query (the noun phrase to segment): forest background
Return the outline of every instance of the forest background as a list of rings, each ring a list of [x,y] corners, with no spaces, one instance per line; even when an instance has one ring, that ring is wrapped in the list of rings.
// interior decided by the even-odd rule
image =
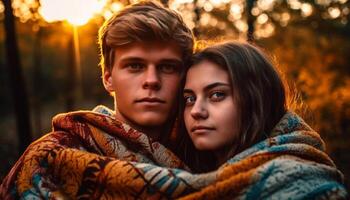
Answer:
[[[51,131],[51,118],[58,113],[83,109],[92,109],[95,105],[103,104],[113,108],[113,100],[104,89],[101,83],[97,39],[98,29],[105,19],[134,1],[128,0],[115,1],[111,0],[4,0],[0,2],[0,150],[0,182],[30,142]],[[284,74],[293,91],[297,91],[298,99],[303,108],[299,111],[313,128],[318,131],[326,143],[327,151],[338,167],[345,175],[347,186],[349,190],[350,163],[350,0],[169,0],[161,0],[162,3],[179,11],[198,39],[205,40],[248,40],[254,42],[266,50],[273,57],[279,68]]]

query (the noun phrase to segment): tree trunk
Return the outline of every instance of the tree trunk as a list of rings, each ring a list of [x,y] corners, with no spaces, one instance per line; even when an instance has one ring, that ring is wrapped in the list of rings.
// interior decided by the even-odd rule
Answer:
[[[32,91],[33,98],[33,102],[32,106],[35,111],[33,114],[34,120],[34,131],[37,133],[41,133],[42,129],[41,114],[42,96],[42,82],[43,84],[41,69],[41,47],[42,29],[38,24],[38,30],[36,30],[35,35],[33,49],[33,54],[34,58],[33,63],[33,84],[34,88]]]
[[[76,82],[76,73],[75,69],[74,52],[74,37],[72,32],[69,32],[69,36],[67,56],[67,72],[66,76],[65,95],[66,111],[69,112],[74,110],[76,101],[75,102]]]
[[[194,0],[193,4],[194,4],[195,21],[195,26],[193,30],[193,32],[194,36],[198,39],[200,34],[199,33],[200,19],[201,13],[201,9],[198,7],[197,0]]]
[[[254,26],[255,18],[252,14],[252,10],[254,5],[255,0],[246,0],[247,6],[247,11],[246,9],[247,15],[247,26],[248,24],[247,41],[250,42],[254,42],[254,33],[255,29]]]
[[[31,134],[30,116],[29,112],[28,99],[27,92],[24,85],[24,80],[20,64],[20,60],[17,42],[15,26],[15,21],[11,4],[11,0],[3,0],[4,5],[5,9],[5,18],[4,22],[5,28],[5,36],[7,63],[8,68],[9,72],[12,89],[13,100],[15,108],[16,122],[17,127],[18,141],[19,153],[22,153],[30,143],[32,139]]]

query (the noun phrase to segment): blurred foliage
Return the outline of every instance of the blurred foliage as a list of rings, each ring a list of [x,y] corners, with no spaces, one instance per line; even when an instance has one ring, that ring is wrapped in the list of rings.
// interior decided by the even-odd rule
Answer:
[[[350,1],[344,0],[287,1],[277,0],[260,0],[255,2],[255,9],[253,13],[256,18],[255,28],[256,43],[261,46],[271,54],[288,81],[300,94],[304,108],[303,113],[310,124],[322,135],[327,145],[327,150],[338,166],[349,179],[350,175],[350,111],[350,32],[349,13]],[[46,23],[36,13],[37,3],[35,7],[30,9],[34,20],[23,20],[18,13],[17,31],[22,64],[31,101],[39,95],[42,108],[41,119],[43,123],[41,130],[36,130],[36,139],[50,130],[50,120],[55,113],[66,112],[65,101],[67,91],[71,89],[66,83],[69,79],[74,78],[69,73],[69,42],[72,26],[64,22]],[[215,1],[202,1],[198,0],[196,5],[191,1],[179,3],[170,0],[170,5],[179,10],[190,27],[199,29],[199,38],[207,40],[236,39],[245,39],[247,28],[245,22],[247,12],[244,8],[245,1],[232,1],[221,4],[211,3],[211,7],[206,3]],[[102,14],[85,25],[78,28],[81,58],[83,89],[83,99],[77,103],[81,109],[91,109],[94,105],[107,102],[109,106],[113,105],[112,99],[103,88],[100,76],[99,60],[97,41],[97,30],[106,14]],[[0,135],[0,160],[8,159],[9,163],[0,170],[0,178],[16,160],[16,141],[14,137],[15,127],[13,121],[13,109],[7,72],[5,67],[4,42],[4,31],[0,5],[0,112],[0,127],[2,131]],[[39,77],[34,74],[36,65],[34,51],[37,47],[35,41],[38,36],[41,42],[40,62],[39,63],[40,73]],[[39,86],[34,84],[34,78],[41,80]],[[194,12],[196,6],[200,11],[198,17]],[[117,1],[108,1],[107,7]],[[312,12],[307,12],[310,5]],[[32,109],[33,116],[37,111]],[[242,5],[234,8],[233,5]]]

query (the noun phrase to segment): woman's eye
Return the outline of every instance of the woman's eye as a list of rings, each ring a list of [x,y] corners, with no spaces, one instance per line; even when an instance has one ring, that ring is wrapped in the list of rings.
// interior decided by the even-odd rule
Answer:
[[[193,105],[195,101],[196,100],[194,96],[186,96],[184,97],[185,103],[185,105],[189,106],[187,105]]]
[[[220,92],[219,91],[211,93],[210,98],[212,101],[220,101],[226,97],[226,94],[224,92]]]
[[[159,69],[161,72],[169,74],[174,73],[178,71],[178,69],[176,65],[168,64],[163,64],[159,66]]]
[[[128,65],[127,63],[127,68],[132,71],[134,72],[141,71],[143,69],[143,65],[140,63],[129,63]]]

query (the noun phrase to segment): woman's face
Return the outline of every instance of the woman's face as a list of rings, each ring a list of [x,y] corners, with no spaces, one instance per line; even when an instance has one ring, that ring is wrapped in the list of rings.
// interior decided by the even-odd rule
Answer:
[[[186,82],[184,90],[185,108],[184,113],[184,117],[186,128],[195,146],[199,150],[219,150],[233,144],[238,134],[237,122],[238,116],[237,111],[237,107],[234,96],[232,86],[230,82],[229,75],[226,71],[216,64],[210,61],[204,60],[197,64],[192,66],[187,73]]]

